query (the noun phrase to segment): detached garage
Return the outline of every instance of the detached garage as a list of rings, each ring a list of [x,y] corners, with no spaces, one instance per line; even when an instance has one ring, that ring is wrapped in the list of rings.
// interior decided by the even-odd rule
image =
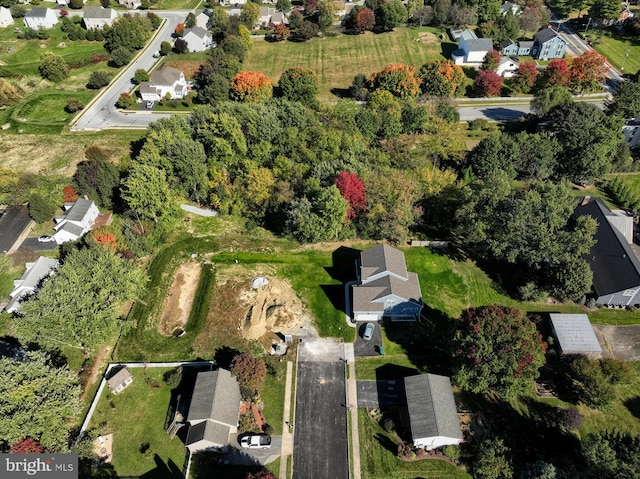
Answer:
[[[554,335],[557,340],[557,347],[559,355],[574,354],[582,354],[594,358],[600,358],[602,354],[602,350],[594,331],[586,314],[550,314],[550,318]]]

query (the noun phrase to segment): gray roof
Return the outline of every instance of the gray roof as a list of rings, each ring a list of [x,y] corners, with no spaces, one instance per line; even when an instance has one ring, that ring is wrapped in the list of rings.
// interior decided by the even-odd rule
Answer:
[[[73,204],[70,209],[66,211],[64,215],[64,219],[71,221],[82,221],[93,204],[93,201],[84,199],[77,199]]]
[[[469,52],[474,52],[489,51],[493,49],[493,43],[492,39],[488,38],[481,38],[477,39],[473,39],[467,42]]]
[[[561,349],[564,354],[575,353],[582,353],[601,352],[602,350],[588,318],[586,314],[550,314],[550,319]]]
[[[71,234],[78,237],[82,236],[84,233],[84,229],[80,226],[73,223],[66,222],[62,227],[57,230],[56,234],[63,231]]]
[[[596,242],[584,257],[591,267],[593,274],[593,288],[596,294],[600,296],[640,287],[640,262],[629,244],[619,230],[608,221],[607,217],[612,214],[608,207],[598,198],[590,198],[586,197],[580,199],[580,203],[576,207],[574,211],[574,217],[578,218],[585,215],[591,216],[599,223],[594,236]]]
[[[117,373],[110,377],[107,381],[110,389],[115,389],[119,385],[125,382],[125,380],[132,377],[131,373],[129,371],[126,367],[122,367]]]
[[[26,294],[35,290],[42,280],[48,276],[54,270],[59,266],[58,260],[40,256],[34,263],[26,263],[26,270],[20,280],[15,281],[15,288],[25,288],[27,289],[20,294],[15,294],[6,306],[6,310],[10,312],[17,309],[21,298]]]
[[[173,86],[175,82],[180,80],[183,71],[170,67],[164,67],[151,73],[150,77],[151,77],[149,84],[152,85]]]
[[[221,447],[229,444],[230,426],[211,421],[204,421],[190,426],[187,434],[186,443],[187,446],[203,440],[211,443],[212,446]]]
[[[461,40],[470,40],[477,39],[476,35],[473,31],[469,29],[465,29],[460,33],[459,38]]]
[[[421,304],[421,294],[418,277],[416,273],[410,272],[408,275],[408,280],[403,280],[396,277],[388,275],[362,285],[357,286],[353,288],[353,311],[365,311],[380,312],[384,311],[385,302],[374,302],[378,299],[384,298],[389,295],[394,295],[417,304]]]
[[[536,41],[542,44],[543,44],[559,36],[557,34],[554,30],[548,27],[537,32],[534,36],[534,41]]]
[[[380,244],[368,250],[361,252],[361,280],[365,281],[372,276],[387,271],[402,277],[407,278],[407,274],[405,258],[403,252],[386,244]]]
[[[86,6],[84,10],[83,17],[84,18],[110,19],[113,11],[111,8],[104,8],[100,6]]]
[[[237,425],[241,397],[238,383],[228,370],[220,369],[215,371],[199,372],[197,376],[187,418],[187,422],[205,420],[210,419],[233,427]]]
[[[159,94],[160,92],[158,88],[151,86],[149,82],[141,82],[139,88],[140,93],[143,94]]]
[[[45,18],[47,15],[48,8],[34,8],[30,10],[29,10],[25,13],[25,17],[28,18]]]
[[[502,49],[506,48],[517,43],[512,40],[508,39],[506,40],[504,40],[499,43],[499,48]]]
[[[185,29],[183,33],[183,37],[187,35],[188,33],[192,33],[202,39],[206,37],[207,36],[211,36],[211,35],[208,31],[203,28],[196,26],[191,28]],[[178,74],[178,78],[179,80],[179,76]]]
[[[461,439],[462,437],[453,394],[449,377],[431,374],[424,374],[404,378],[411,433],[414,441],[421,438],[440,436]]]
[[[534,41],[528,40],[526,41],[519,41],[518,44],[520,48],[532,48],[534,44]]]

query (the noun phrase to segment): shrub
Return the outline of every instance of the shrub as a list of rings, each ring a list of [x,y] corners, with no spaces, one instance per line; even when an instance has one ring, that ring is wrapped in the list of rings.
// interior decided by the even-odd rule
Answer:
[[[182,380],[183,368],[180,366],[164,373],[163,379],[165,383],[168,387],[172,389],[176,389]]]
[[[394,421],[390,418],[386,418],[383,423],[383,427],[386,432],[390,433],[394,431],[395,427]]]
[[[138,84],[150,80],[150,76],[148,72],[146,70],[142,69],[137,69],[134,75],[134,79]]]
[[[99,89],[109,84],[110,80],[110,75],[105,71],[95,71],[91,73],[91,74],[88,82],[86,86],[90,89]]]
[[[83,109],[84,105],[82,101],[76,98],[69,98],[66,102],[65,110],[69,113],[74,113]]]
[[[12,5],[10,8],[10,12],[13,18],[23,18],[26,14],[26,8],[25,6],[20,4],[15,4],[17,5]]]
[[[448,445],[443,448],[443,454],[456,464],[459,461],[461,452],[460,451],[460,447],[456,445]]]
[[[93,54],[90,60],[90,63],[95,64],[106,61],[109,59],[109,55],[106,53],[95,53],[97,54]]]
[[[46,198],[38,193],[33,193],[29,199],[28,210],[31,217],[36,223],[40,224],[53,218],[56,208],[54,203],[50,199]]]
[[[121,93],[117,102],[116,101],[116,105],[118,108],[125,109],[129,109],[133,108],[136,104],[136,101],[134,97],[130,94],[125,92],[126,93]]]
[[[111,56],[111,62],[113,66],[119,68],[128,64],[132,60],[133,54],[127,48],[123,47],[119,47],[112,51]]]
[[[231,365],[231,371],[237,378],[244,397],[246,399],[253,395],[257,390],[266,376],[267,370],[266,364],[264,360],[255,357],[249,353],[239,353],[233,359]]]
[[[60,82],[69,76],[69,67],[62,57],[51,52],[45,52],[41,57],[41,63],[39,69],[42,77],[53,82]]]

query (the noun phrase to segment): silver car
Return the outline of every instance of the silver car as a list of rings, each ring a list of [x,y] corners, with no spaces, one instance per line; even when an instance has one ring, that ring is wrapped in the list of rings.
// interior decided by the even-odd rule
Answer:
[[[363,339],[367,341],[371,340],[374,332],[375,330],[375,324],[373,323],[367,323],[363,335]]]

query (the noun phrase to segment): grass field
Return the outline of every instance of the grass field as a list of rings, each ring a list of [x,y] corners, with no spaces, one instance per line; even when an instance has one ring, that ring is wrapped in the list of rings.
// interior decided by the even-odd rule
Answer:
[[[370,32],[360,35],[339,35],[335,37],[316,38],[304,43],[289,42],[273,43],[262,40],[255,40],[249,56],[243,65],[244,70],[256,70],[264,72],[275,84],[285,69],[296,66],[308,67],[318,74],[320,82],[320,99],[336,100],[334,96],[350,86],[355,75],[359,73],[369,74],[380,70],[392,63],[403,63],[419,67],[427,61],[447,59],[449,53],[455,46],[441,29],[427,27],[396,28],[393,32],[378,34]],[[442,43],[438,37],[444,33],[446,40]],[[413,40],[422,37],[421,41]]]
[[[635,74],[640,68],[640,40],[617,35],[608,36],[602,35],[596,38],[598,39],[592,45],[595,50],[606,57],[611,65],[622,73],[631,73]],[[621,67],[625,68],[620,71]]]
[[[92,418],[90,427],[97,428],[100,434],[114,433],[113,444],[113,464],[118,476],[142,476],[149,479],[166,479],[179,478],[184,465],[186,449],[179,438],[170,439],[165,430],[165,421],[171,398],[171,389],[162,382],[162,376],[169,368],[151,368],[145,369],[131,369],[135,380],[128,388],[118,395],[114,395],[105,389]],[[162,385],[158,388],[148,386],[145,375]],[[140,452],[141,446],[145,443],[149,445],[147,452]]]

